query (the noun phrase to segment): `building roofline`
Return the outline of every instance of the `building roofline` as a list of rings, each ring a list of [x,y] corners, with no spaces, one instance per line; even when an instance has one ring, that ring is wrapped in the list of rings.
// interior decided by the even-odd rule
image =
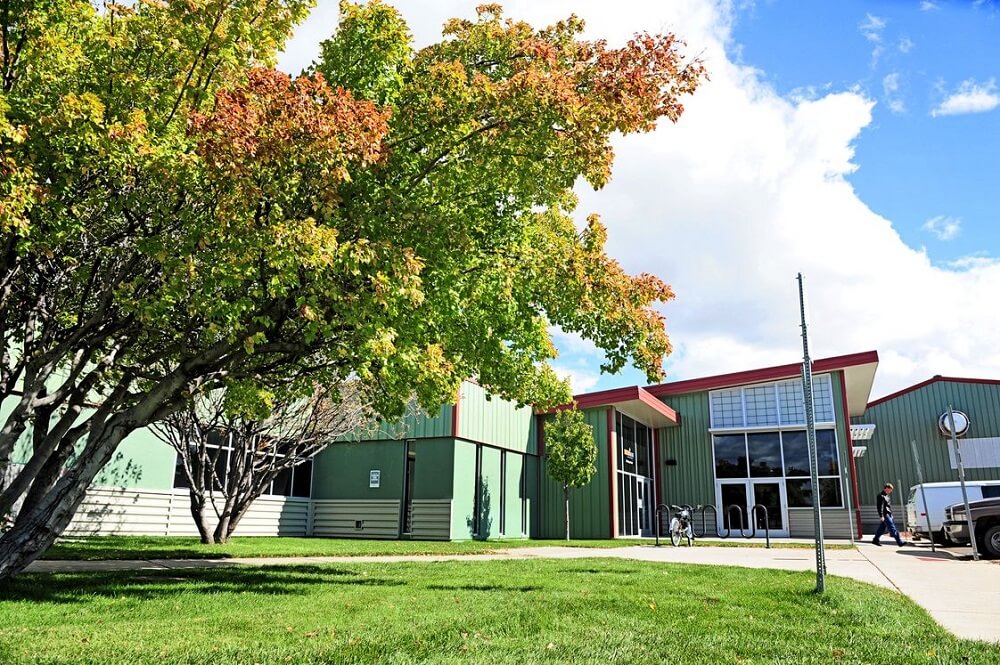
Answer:
[[[679,423],[680,417],[675,410],[658,399],[641,386],[630,386],[589,393],[585,393],[574,396],[573,403],[560,406],[542,413],[550,413],[571,408],[586,409],[637,401],[652,409],[669,421],[675,424]]]
[[[645,391],[657,397],[704,391],[727,387],[796,377],[801,375],[802,367],[801,363],[797,363],[737,372],[646,386]],[[879,360],[877,350],[813,360],[813,373],[827,372],[850,367],[875,363]]]
[[[929,379],[899,390],[869,402],[867,406],[872,407],[899,397],[927,386],[939,382],[970,383],[976,383],[988,385],[1000,385],[1000,380],[994,379],[986,379],[955,377],[951,377],[940,375],[935,375]]]

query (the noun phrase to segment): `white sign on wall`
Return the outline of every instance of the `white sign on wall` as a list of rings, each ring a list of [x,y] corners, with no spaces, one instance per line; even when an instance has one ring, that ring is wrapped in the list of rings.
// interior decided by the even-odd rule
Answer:
[[[369,475],[369,488],[380,488],[380,470],[370,470]]]

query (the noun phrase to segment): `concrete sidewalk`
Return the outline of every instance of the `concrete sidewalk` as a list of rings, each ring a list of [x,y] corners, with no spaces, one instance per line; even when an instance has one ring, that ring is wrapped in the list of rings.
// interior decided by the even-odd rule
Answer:
[[[827,550],[827,574],[848,577],[901,592],[925,608],[938,623],[961,638],[1000,642],[1000,562],[960,560],[942,549],[936,555],[926,546],[900,548],[862,543],[855,549]],[[806,571],[815,569],[815,554],[809,549],[718,547],[656,547],[645,544],[612,549],[596,549],[565,547],[540,547],[512,549],[477,555],[407,555],[387,556],[137,560],[113,561],[38,561],[30,565],[27,572],[72,572],[126,570],[169,570],[240,565],[263,566],[415,561],[422,562],[465,560],[501,560],[539,558],[617,558],[702,565],[721,565]]]

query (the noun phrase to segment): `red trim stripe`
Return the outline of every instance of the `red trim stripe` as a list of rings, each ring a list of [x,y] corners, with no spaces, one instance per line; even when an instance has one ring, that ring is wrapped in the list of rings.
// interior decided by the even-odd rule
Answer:
[[[657,397],[703,391],[726,387],[802,376],[802,363],[797,363],[760,369],[731,373],[648,386],[644,390]],[[813,362],[813,372],[817,373],[843,369],[849,367],[874,363],[878,363],[878,353],[872,351],[820,359]]]
[[[460,404],[461,400],[461,385],[457,392],[455,402],[452,408],[452,419],[451,436],[454,438],[458,438],[459,426]]]
[[[660,441],[659,428],[653,429],[654,463],[654,470],[653,474],[656,504],[658,507],[662,502],[662,484],[661,475],[662,469],[660,449]],[[656,519],[655,514],[655,506],[654,509],[654,520]],[[656,524],[654,528],[660,527]]]
[[[940,375],[935,375],[934,377],[887,395],[879,398],[868,403],[866,407],[871,407],[888,401],[917,390],[937,382],[970,383],[975,384],[996,385],[1000,385],[1000,380],[992,379],[961,378],[957,377],[948,377]]]
[[[548,411],[548,413],[572,408],[583,409],[602,407],[630,401],[639,401],[653,409],[673,423],[679,423],[679,414],[673,409],[652,395],[644,388],[637,386],[626,387],[586,394],[581,394],[574,397],[574,403],[559,406]]]
[[[859,498],[859,492],[856,467],[851,429],[850,416],[848,408],[846,385],[846,373],[841,369],[840,375],[843,410],[847,440],[851,486],[850,490],[852,494],[855,514],[857,535],[859,539],[863,537],[862,526],[862,519]]]

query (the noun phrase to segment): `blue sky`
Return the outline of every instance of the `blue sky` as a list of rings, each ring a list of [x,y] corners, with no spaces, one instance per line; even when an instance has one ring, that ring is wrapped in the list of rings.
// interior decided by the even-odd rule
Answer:
[[[739,9],[730,52],[741,62],[762,70],[763,76],[782,95],[811,95],[856,87],[876,101],[872,122],[856,143],[858,171],[849,177],[859,195],[874,211],[893,220],[903,239],[913,246],[924,246],[935,261],[949,261],[979,252],[1000,256],[1000,111],[935,116],[931,113],[966,81],[1000,96],[994,82],[1000,77],[1000,10],[995,3],[965,1],[913,2],[768,0]],[[935,217],[959,221],[957,235],[943,243],[925,225]],[[939,223],[941,233],[948,223]]]
[[[685,103],[686,112],[677,124],[663,123],[654,132],[615,139],[614,178],[600,192],[578,186],[580,222],[595,211],[608,227],[608,252],[629,271],[655,273],[673,286],[678,298],[661,308],[675,349],[665,364],[669,381],[795,362],[802,358],[795,273],[805,274],[811,347],[815,358],[877,349],[880,359],[873,398],[935,375],[1000,378],[1000,186],[1000,9],[996,2],[799,0],[505,0],[508,15],[543,27],[575,13],[588,22],[586,37],[621,43],[639,31],[674,31],[706,65],[712,78]],[[634,369],[617,376],[600,376],[601,354],[582,338],[553,331],[561,354],[552,365],[581,392],[646,382]],[[452,17],[473,17],[476,0],[389,0],[410,24],[417,47],[439,40],[441,23]],[[316,56],[319,42],[336,28],[336,1],[322,0],[280,58],[279,66],[296,74]]]

